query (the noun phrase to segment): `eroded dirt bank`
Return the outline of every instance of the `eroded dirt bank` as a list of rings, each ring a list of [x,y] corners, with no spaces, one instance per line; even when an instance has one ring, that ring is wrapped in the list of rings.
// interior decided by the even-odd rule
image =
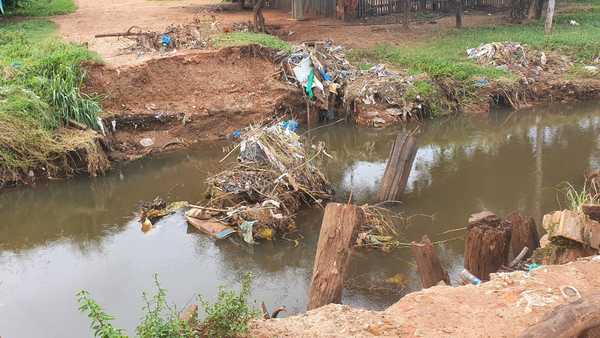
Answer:
[[[88,77],[84,92],[101,96],[104,110],[103,117],[106,127],[112,134],[113,158],[130,159],[140,155],[188,145],[200,141],[208,141],[220,139],[245,126],[293,111],[294,107],[303,104],[300,90],[285,83],[276,78],[278,67],[269,60],[271,51],[255,46],[246,46],[152,60],[140,65],[117,68],[95,64],[87,65]]]
[[[519,272],[493,275],[491,281],[477,286],[472,285],[459,287],[437,286],[409,294],[384,311],[370,311],[352,308],[348,306],[331,304],[301,315],[280,319],[265,320],[254,322],[249,336],[256,337],[371,337],[375,336],[396,337],[517,337],[526,329],[539,322],[559,305],[569,303],[560,291],[563,287],[570,286],[578,290],[584,300],[597,295],[600,287],[600,264],[599,255],[563,265],[544,266],[529,273]],[[598,337],[600,333],[599,329],[595,329],[585,337]]]

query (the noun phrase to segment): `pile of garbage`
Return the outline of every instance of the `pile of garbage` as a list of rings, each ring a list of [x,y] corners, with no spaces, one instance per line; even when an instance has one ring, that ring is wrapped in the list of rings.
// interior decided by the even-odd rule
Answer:
[[[246,242],[253,243],[257,239],[271,239],[277,235],[284,235],[295,229],[294,214],[303,205],[319,204],[331,198],[334,193],[330,184],[314,163],[321,155],[329,156],[322,144],[306,149],[295,132],[298,123],[292,120],[268,126],[250,127],[239,134],[241,141],[234,150],[239,150],[238,161],[229,169],[223,171],[207,180],[209,186],[208,201],[204,206],[194,206],[187,214],[202,211],[204,217],[212,222],[218,221],[238,230]]]
[[[214,16],[197,16],[190,24],[172,24],[166,27],[163,32],[151,31],[146,31],[138,26],[132,26],[125,32],[102,34],[96,35],[96,38],[100,38],[115,37],[128,39],[131,43],[127,44],[123,49],[128,52],[141,51],[167,51],[177,49],[205,49],[209,47],[211,36],[221,31],[219,23]]]
[[[470,59],[474,59],[480,64],[499,66],[518,65],[524,67],[528,67],[528,60],[525,46],[516,42],[493,42],[480,45],[479,47],[467,49],[467,54]]]
[[[292,53],[283,61],[283,76],[285,80],[302,88],[307,97],[320,111],[333,112],[338,105],[342,105],[347,112],[351,112],[356,117],[356,121],[360,124],[379,126],[389,123],[404,121],[413,118],[423,118],[428,109],[420,96],[415,94],[414,85],[414,77],[388,70],[383,64],[377,64],[366,70],[361,70],[353,66],[346,58],[347,50],[342,46],[335,46],[332,41],[328,40],[323,42],[304,43],[296,47]]]
[[[345,85],[350,81],[355,79],[359,72],[355,67],[350,64],[345,55],[346,51],[343,46],[337,46],[333,45],[332,41],[328,40],[323,42],[308,42],[297,46],[291,54],[282,62],[283,76],[286,81],[301,87],[308,98],[313,101],[318,108],[324,110],[330,110],[336,102],[336,98],[342,94]]]
[[[503,70],[509,70],[517,74],[521,74],[526,80],[538,78],[542,73],[549,74],[558,74],[563,73],[569,69],[572,64],[569,58],[556,52],[547,52],[528,49],[528,46],[517,42],[492,42],[483,44],[476,48],[471,48],[466,51],[468,58],[473,60],[482,65],[490,65]]]
[[[355,81],[351,82],[346,88],[344,96],[344,103],[346,110],[352,112],[356,120],[360,124],[378,127],[388,124],[412,120],[422,120],[430,115],[430,109],[426,102],[428,98],[422,97],[415,85],[415,81],[425,81],[406,74],[399,74],[381,70],[379,65],[370,69],[368,73],[364,74]]]

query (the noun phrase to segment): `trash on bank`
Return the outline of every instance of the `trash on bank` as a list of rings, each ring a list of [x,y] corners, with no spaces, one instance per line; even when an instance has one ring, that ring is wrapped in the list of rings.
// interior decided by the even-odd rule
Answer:
[[[139,219],[143,223],[147,218],[151,223],[155,223],[162,218],[179,210],[188,206],[188,201],[179,201],[168,203],[160,197],[156,197],[153,201],[149,202],[143,202],[140,209],[141,209]]]
[[[234,229],[220,222],[213,218],[207,219],[201,219],[193,217],[196,209],[191,209],[192,213],[186,213],[186,219],[189,224],[193,226],[197,229],[217,239],[224,239],[230,236],[236,232]]]

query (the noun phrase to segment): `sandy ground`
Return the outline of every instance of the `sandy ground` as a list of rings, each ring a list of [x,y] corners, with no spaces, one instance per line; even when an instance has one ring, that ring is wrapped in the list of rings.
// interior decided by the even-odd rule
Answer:
[[[107,63],[117,65],[139,63],[149,59],[164,56],[172,56],[174,52],[163,55],[156,53],[123,53],[121,49],[125,46],[125,41],[114,38],[94,38],[95,34],[125,32],[132,26],[138,26],[145,30],[162,31],[170,24],[190,23],[197,16],[215,17],[223,29],[235,22],[248,22],[251,18],[251,11],[239,9],[236,4],[224,4],[216,0],[189,0],[175,1],[153,0],[76,0],[78,9],[75,13],[51,18],[59,25],[60,32],[64,38],[70,41],[87,44],[89,48],[99,53]],[[352,47],[361,47],[372,46],[382,42],[401,44],[419,40],[451,29],[454,24],[453,17],[446,17],[412,24],[410,29],[406,30],[399,24],[382,25],[381,22],[392,22],[396,19],[392,17],[380,17],[367,22],[361,21],[346,23],[330,18],[309,18],[303,21],[292,20],[287,12],[279,10],[267,10],[265,14],[267,24],[275,27],[283,39],[295,42],[315,40],[331,39],[337,43]],[[504,15],[495,15],[491,16],[486,13],[467,13],[465,26],[491,25],[505,21]]]
[[[564,265],[545,266],[528,274],[521,272],[497,275],[491,281],[478,286],[466,286],[460,287],[438,286],[407,295],[384,311],[369,311],[351,308],[347,306],[330,304],[302,315],[286,318],[255,322],[249,336],[256,337],[370,337],[378,336],[395,337],[517,337],[527,328],[539,322],[556,307],[574,300],[564,296],[561,291],[563,287],[570,286],[578,290],[584,300],[598,295],[600,288],[600,255],[593,260],[589,258]],[[597,329],[585,337],[598,337],[600,333]]]

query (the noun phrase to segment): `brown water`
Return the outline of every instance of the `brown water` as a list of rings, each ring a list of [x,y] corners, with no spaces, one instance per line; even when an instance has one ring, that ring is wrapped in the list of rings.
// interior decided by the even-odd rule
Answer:
[[[218,169],[217,162],[222,156],[221,145],[210,145],[185,153],[170,154],[129,164],[97,179],[81,178],[2,193],[0,199],[0,336],[7,338],[30,337],[89,337],[88,321],[77,309],[75,294],[79,289],[87,289],[107,311],[117,316],[116,324],[127,329],[131,335],[141,315],[141,291],[152,291],[152,275],[157,272],[172,301],[182,306],[192,301],[198,292],[213,300],[219,285],[236,286],[243,273],[250,271],[256,275],[252,299],[272,307],[286,305],[292,315],[305,309],[321,213],[317,208],[301,212],[299,222],[304,238],[298,247],[287,241],[268,242],[252,248],[228,241],[216,242],[189,230],[181,213],[163,219],[151,233],[143,234],[133,215],[139,201],[161,196],[173,200],[198,200],[203,196],[205,175]],[[428,124],[419,138],[419,148],[403,204],[396,207],[407,215],[424,214],[434,218],[416,217],[405,233],[406,243],[427,233],[433,241],[463,236],[462,232],[441,233],[447,230],[464,227],[469,214],[486,208],[502,215],[518,209],[540,220],[542,214],[558,207],[557,186],[562,182],[582,183],[584,170],[600,167],[600,104],[595,102],[571,106],[558,105],[519,113],[499,112],[486,119],[457,118]],[[384,168],[390,144],[399,129],[372,130],[343,125],[312,131],[311,137],[326,141],[335,160],[327,162],[327,173],[336,187],[337,199],[346,200],[351,190],[356,203],[372,201]],[[392,253],[359,252],[352,257],[349,288],[345,289],[343,302],[365,308],[380,309],[396,301],[403,293],[416,289],[418,285],[409,250],[400,250]],[[438,249],[443,261],[454,277],[461,267],[463,243],[460,239],[441,244]],[[399,273],[407,278],[406,288],[401,293],[391,293],[373,288],[380,281]]]

